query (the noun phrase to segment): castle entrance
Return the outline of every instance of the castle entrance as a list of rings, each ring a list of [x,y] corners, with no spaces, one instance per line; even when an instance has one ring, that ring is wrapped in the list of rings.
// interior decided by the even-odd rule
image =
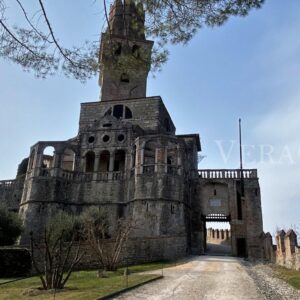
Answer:
[[[231,232],[230,219],[231,221],[230,215],[226,216],[225,214],[210,214],[206,216],[202,214],[202,221],[205,229],[204,232],[205,237],[204,238],[204,246],[205,254],[211,255],[226,256],[232,256],[232,243]]]

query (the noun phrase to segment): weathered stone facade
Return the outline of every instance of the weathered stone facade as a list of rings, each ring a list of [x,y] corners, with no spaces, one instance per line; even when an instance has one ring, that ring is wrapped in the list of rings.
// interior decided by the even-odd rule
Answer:
[[[118,217],[132,217],[137,221],[137,227],[132,233],[130,245],[131,253],[140,261],[174,258],[189,254],[204,254],[206,245],[206,221],[228,221],[231,225],[232,253],[235,255],[260,257],[261,250],[262,219],[259,184],[256,170],[198,170],[198,153],[201,149],[199,134],[176,135],[176,129],[161,97],[146,97],[146,85],[153,42],[145,40],[144,31],[144,15],[140,5],[135,5],[133,1],[126,0],[124,10],[122,1],[118,0],[111,8],[110,19],[111,28],[102,37],[100,58],[101,74],[100,81],[102,90],[101,101],[81,104],[78,136],[67,141],[39,142],[31,147],[26,177],[23,186],[19,213],[24,221],[25,231],[20,240],[21,245],[28,243],[30,231],[38,232],[52,215],[61,209],[76,214],[89,207],[102,207],[108,211],[111,224],[115,224]],[[116,66],[112,63],[111,51],[120,59],[125,59],[127,66],[120,64]],[[13,194],[1,192],[0,183],[0,198],[9,203]],[[45,155],[44,151],[49,145],[55,149],[53,156]],[[139,28],[125,26],[135,20]],[[140,57],[143,63],[139,64]]]

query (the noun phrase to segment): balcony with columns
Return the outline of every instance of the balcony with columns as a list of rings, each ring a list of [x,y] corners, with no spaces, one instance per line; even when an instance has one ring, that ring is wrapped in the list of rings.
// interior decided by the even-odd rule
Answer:
[[[104,150],[96,153],[91,150],[88,151],[81,157],[72,149],[66,146],[63,148],[61,145],[44,143],[43,142],[35,145],[32,149],[29,161],[27,173],[27,179],[33,177],[41,177],[48,178],[52,177],[61,178],[66,180],[83,182],[88,181],[96,181],[123,180],[125,176],[125,167],[127,163],[127,156],[125,150],[118,150],[111,152]],[[45,149],[49,147],[49,146],[53,148],[53,153],[50,155],[45,153]]]

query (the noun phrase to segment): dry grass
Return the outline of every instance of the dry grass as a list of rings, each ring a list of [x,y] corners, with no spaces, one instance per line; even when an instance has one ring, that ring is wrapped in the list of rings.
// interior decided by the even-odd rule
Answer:
[[[293,270],[278,266],[274,266],[273,268],[277,276],[285,281],[291,285],[295,288],[300,290],[300,271]]]

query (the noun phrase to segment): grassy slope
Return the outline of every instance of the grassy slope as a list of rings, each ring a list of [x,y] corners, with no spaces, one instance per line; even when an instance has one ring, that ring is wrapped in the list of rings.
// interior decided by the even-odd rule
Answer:
[[[66,286],[66,289],[62,292],[56,294],[56,299],[75,299],[85,299],[83,300],[95,299],[98,297],[106,295],[124,288],[127,284],[126,281],[126,277],[123,276],[124,268],[120,268],[117,272],[107,272],[107,278],[97,278],[97,271],[88,271],[74,272],[71,277]],[[35,290],[41,286],[40,280],[36,277],[30,278],[10,283],[4,285],[0,285],[0,299],[10,300],[19,299],[25,300],[34,299],[53,299],[53,294],[50,292],[42,292]],[[158,270],[176,265],[176,262],[155,262],[141,265],[131,266],[129,268],[131,274],[128,278],[128,286],[132,286],[144,282],[161,275],[160,271],[156,272],[158,275],[140,274],[134,274],[137,272],[143,272],[147,271]],[[1,279],[1,282],[5,282],[5,279]],[[34,296],[37,292],[38,294]]]
[[[79,272],[74,272],[64,291],[57,293],[56,299],[68,299],[72,300],[81,299],[88,300],[97,298],[111,293],[117,291],[126,287],[126,277],[120,275],[115,273],[110,273],[107,278],[97,278],[97,271],[83,271]],[[27,300],[31,299],[53,299],[53,292],[46,292],[37,290],[41,285],[39,280],[36,276],[31,278],[0,286],[0,299],[10,300],[19,299]],[[136,285],[136,284],[144,282],[152,278],[158,277],[155,275],[142,275],[135,274],[128,276],[128,286]]]
[[[275,266],[274,269],[275,272],[278,276],[279,277],[294,287],[298,289],[300,289],[300,271],[297,271],[293,270],[278,266]]]

